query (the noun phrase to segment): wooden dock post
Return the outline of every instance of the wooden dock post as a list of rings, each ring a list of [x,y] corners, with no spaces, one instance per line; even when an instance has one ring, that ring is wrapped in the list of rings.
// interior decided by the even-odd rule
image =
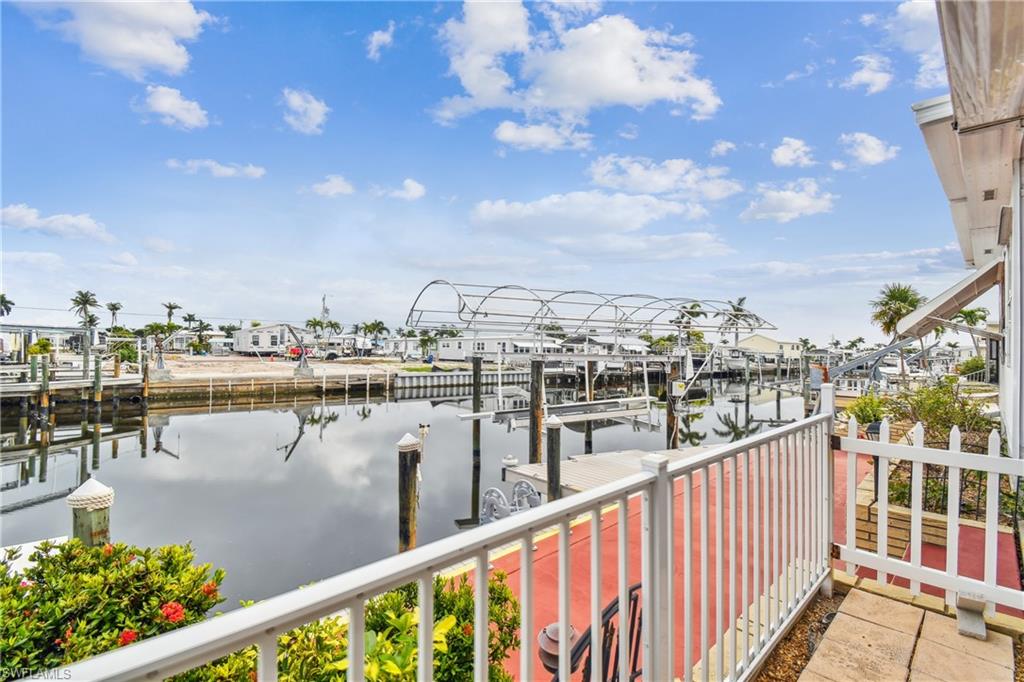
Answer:
[[[114,498],[114,490],[103,484],[95,478],[89,478],[66,498],[67,504],[72,510],[72,518],[73,536],[89,547],[101,546],[110,543],[110,521],[109,514]]]
[[[552,501],[560,498],[561,487],[560,482],[560,437],[563,424],[559,418],[553,415],[546,420],[545,425],[547,429],[547,450],[546,454],[547,486],[548,500]]]
[[[44,356],[42,361],[41,374],[41,381],[40,392],[38,401],[39,407],[39,420],[42,424],[44,430],[48,428],[49,412],[49,358]]]
[[[89,379],[89,367],[90,363],[91,339],[92,337],[91,328],[87,328],[84,329],[82,337],[82,351],[83,355],[82,374],[83,379]]]
[[[674,381],[678,378],[679,373],[672,362],[669,362],[668,374],[666,385],[666,449],[677,449],[679,446],[679,439],[678,418],[676,414],[672,392],[672,388]]]
[[[37,381],[38,363],[39,355],[31,355],[29,359],[30,360],[30,364],[29,381],[33,382]]]
[[[532,359],[531,364],[529,431],[530,435],[529,448],[529,462],[538,464],[541,462],[543,421],[544,371],[544,361],[540,359]]]
[[[416,547],[416,535],[417,523],[416,519],[417,501],[417,471],[421,456],[421,444],[420,439],[408,433],[397,443],[398,452],[399,492],[399,551],[403,552]]]
[[[116,385],[112,387],[112,405],[113,419],[116,423],[119,407],[119,392]],[[115,354],[114,357],[113,378],[120,378],[121,374],[121,367],[122,361],[119,354]]]
[[[92,399],[95,418],[96,423],[101,420],[102,402],[103,391],[102,384],[102,357],[97,354],[94,360],[93,387],[93,399]]]
[[[142,372],[143,376],[141,402],[142,415],[146,415],[148,411],[149,381],[150,380],[149,363],[149,357],[144,357],[142,361]],[[146,450],[143,447],[143,452]]]
[[[586,393],[585,401],[590,402],[595,399],[596,361],[587,361],[585,366],[587,380],[585,389]],[[589,420],[585,422],[584,441],[584,450],[585,454],[593,454],[593,422]]]
[[[482,356],[473,356],[471,360],[472,364],[472,413],[478,413],[482,412]],[[481,455],[481,419],[474,419],[472,422],[472,454],[477,461]]]

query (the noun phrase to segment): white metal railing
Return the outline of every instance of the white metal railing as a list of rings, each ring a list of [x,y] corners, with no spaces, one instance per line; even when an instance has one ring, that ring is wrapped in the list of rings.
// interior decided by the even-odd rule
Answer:
[[[574,571],[571,563],[570,522],[590,523],[590,633],[602,632],[602,516],[616,515],[617,595],[619,606],[629,604],[630,502],[640,507],[641,674],[644,680],[691,679],[696,662],[703,671],[698,677],[707,681],[712,664],[725,671],[724,651],[729,644],[728,679],[747,679],[828,575],[831,537],[831,472],[828,446],[833,404],[831,385],[822,386],[824,413],[737,442],[716,447],[672,464],[660,453],[642,458],[642,471],[619,480],[438,541],[258,603],[70,666],[63,680],[119,680],[161,678],[189,670],[256,643],[259,681],[277,679],[278,637],[299,626],[342,611],[349,613],[350,660],[363,660],[364,605],[370,598],[410,582],[419,583],[418,679],[432,680],[433,579],[455,564],[472,563],[475,573],[474,680],[488,679],[488,564],[491,552],[518,542],[520,557],[520,680],[536,680],[534,542],[537,532],[558,529],[557,609],[560,632],[568,633]],[[632,679],[630,608],[618,608],[618,679]],[[571,654],[569,637],[559,640],[558,680],[570,680]],[[591,680],[604,680],[601,654],[593,649]],[[363,665],[350,665],[347,679],[363,682]],[[676,622],[677,605],[684,606],[682,632]],[[713,593],[716,627],[709,618]],[[744,644],[737,645],[737,632],[743,632]],[[714,558],[708,555],[713,531]]]
[[[963,375],[959,375],[959,380],[965,382],[988,382],[988,368],[984,368]]]
[[[955,607],[957,591],[981,596],[992,605],[997,604],[1024,610],[1024,591],[997,584],[1000,483],[1000,476],[1010,476],[1011,488],[1016,489],[1016,477],[1024,475],[1024,460],[1000,456],[1001,437],[994,429],[989,435],[986,455],[961,452],[961,434],[956,426],[950,432],[948,450],[924,447],[924,429],[919,422],[911,432],[911,446],[889,443],[889,423],[882,421],[878,442],[859,438],[857,420],[851,417],[848,436],[840,439],[841,448],[847,452],[847,476],[846,541],[840,548],[840,558],[846,562],[847,572],[853,574],[860,565],[878,571],[878,582],[885,583],[890,575],[908,579],[912,593],[920,595],[922,583],[945,590],[947,603]],[[960,544],[961,473],[966,470],[985,474],[986,498],[984,532],[983,580],[972,578],[959,572]],[[923,480],[925,464],[947,468],[946,555],[944,569],[922,565],[922,531],[924,518]],[[911,461],[909,561],[889,556],[889,465],[892,460]],[[877,514],[877,550],[872,552],[856,547],[856,525],[857,453],[878,457]]]

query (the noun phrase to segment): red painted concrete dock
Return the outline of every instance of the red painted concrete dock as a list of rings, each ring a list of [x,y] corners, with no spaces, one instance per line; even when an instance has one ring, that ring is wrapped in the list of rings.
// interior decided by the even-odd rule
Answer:
[[[535,637],[540,628],[558,620],[558,538],[556,532],[537,541],[534,556],[534,618],[531,637]],[[588,519],[572,527],[570,543],[570,621],[582,634],[590,625],[590,571],[591,523]],[[741,614],[741,538],[737,538],[736,571],[729,564],[730,531],[728,509],[732,470],[727,463],[723,483],[726,504],[723,551],[724,575],[729,579],[723,586],[723,620],[731,626]],[[694,533],[689,540],[692,556],[693,573],[692,600],[689,606],[694,630],[691,659],[694,664],[699,658],[701,613],[700,568],[702,546],[700,540],[700,487],[706,483],[695,473],[691,510]],[[618,586],[618,511],[603,513],[601,527],[601,607],[616,599]],[[683,573],[682,568],[683,524],[682,483],[677,481],[675,492],[675,571],[673,576],[676,602],[675,625],[676,640],[675,675],[681,676],[683,669]],[[717,557],[715,553],[716,515],[716,481],[713,468],[707,480],[710,515],[708,521],[708,646],[715,644],[718,627],[715,611]],[[639,581],[641,568],[641,500],[635,497],[630,503],[627,517],[628,585]],[[837,543],[845,542],[846,477],[846,452],[835,451],[833,537]],[[984,532],[965,528],[961,535],[960,566],[962,574],[981,577],[983,554],[979,549],[984,540]],[[1012,537],[1000,538],[999,583],[1020,588]],[[493,569],[507,572],[510,586],[518,597],[520,592],[520,553],[514,551],[492,561]],[[941,566],[944,562],[944,549],[926,546],[923,555],[924,564]],[[754,555],[752,536],[748,536],[748,566],[762,575],[763,545],[759,556]],[[857,474],[859,481],[871,471],[871,457],[861,455],[858,459]],[[519,672],[518,652],[505,665],[515,677]],[[550,679],[538,659],[535,667],[537,678]],[[736,613],[729,614],[730,593],[736,591]],[[771,554],[772,534],[769,526],[769,567],[773,566],[774,558]],[[743,519],[742,497],[737,500],[737,518]],[[750,476],[750,501],[753,505],[753,480]],[[764,509],[766,500],[760,499],[760,507]],[[926,587],[925,592],[941,593]],[[737,483],[737,496],[742,487]]]

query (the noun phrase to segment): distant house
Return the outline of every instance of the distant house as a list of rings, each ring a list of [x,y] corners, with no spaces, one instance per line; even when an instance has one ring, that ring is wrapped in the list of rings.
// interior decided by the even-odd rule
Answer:
[[[390,337],[382,340],[384,355],[402,358],[412,356],[419,356],[421,352],[419,337]]]
[[[235,352],[251,355],[262,354],[280,354],[286,352],[289,347],[295,345],[295,341],[286,324],[268,324],[236,331],[233,336],[233,348]],[[316,340],[313,334],[309,329],[293,326],[294,330],[304,345],[312,346]]]
[[[507,335],[480,335],[472,336],[441,337],[437,344],[437,359],[444,361],[462,361],[477,355],[489,361],[496,361],[500,353],[502,358],[511,360],[516,355],[526,355],[538,352],[543,348],[544,353],[560,352],[562,346],[558,339],[546,337],[543,342],[536,336],[523,334]]]
[[[650,345],[641,338],[636,336],[624,335],[583,334],[566,338],[563,344],[567,352],[600,354],[604,355],[611,354],[646,354],[650,352]]]
[[[164,349],[169,352],[187,352],[191,344],[198,340],[198,334],[195,330],[183,329],[178,329],[169,338],[164,341]],[[219,330],[211,330],[204,333],[204,337],[210,345],[212,353],[225,353],[233,349],[234,340],[223,332]]]
[[[801,344],[797,342],[776,340],[763,334],[758,333],[739,340],[737,348],[766,355],[777,355],[781,354],[784,359],[799,359],[801,355]]]

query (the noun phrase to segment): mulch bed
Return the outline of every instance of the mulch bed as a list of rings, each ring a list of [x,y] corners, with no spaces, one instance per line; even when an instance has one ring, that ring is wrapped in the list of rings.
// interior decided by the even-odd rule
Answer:
[[[1015,682],[1024,682],[1024,643],[1017,641],[1014,644],[1014,678]]]
[[[845,596],[836,592],[832,598],[815,597],[800,619],[769,656],[757,677],[758,682],[792,682],[797,680],[813,654],[813,649],[822,638],[827,627],[823,621],[827,615],[836,613]],[[1019,676],[1017,682],[1024,682]]]

